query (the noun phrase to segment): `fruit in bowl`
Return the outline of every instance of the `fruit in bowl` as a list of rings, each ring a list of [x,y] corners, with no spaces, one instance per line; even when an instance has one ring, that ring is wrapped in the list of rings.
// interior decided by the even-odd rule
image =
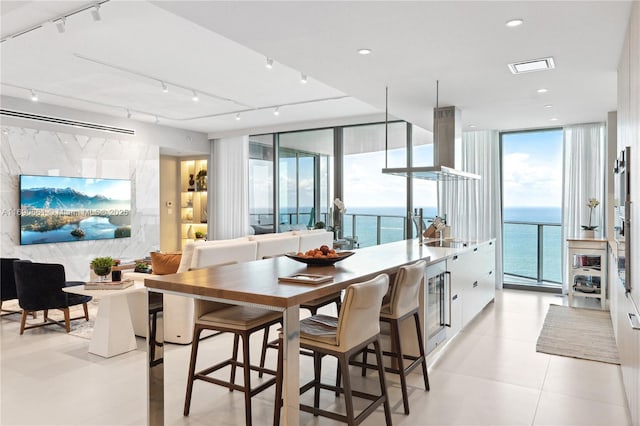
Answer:
[[[299,252],[295,255],[300,258],[335,258],[339,257],[335,250],[328,247],[328,246],[324,245],[323,246],[309,250],[305,252]]]
[[[322,247],[309,250],[305,252],[293,252],[285,254],[285,256],[299,262],[305,263],[308,265],[324,266],[331,265],[344,259],[354,254],[354,251],[343,251],[337,252],[327,246],[322,246]]]

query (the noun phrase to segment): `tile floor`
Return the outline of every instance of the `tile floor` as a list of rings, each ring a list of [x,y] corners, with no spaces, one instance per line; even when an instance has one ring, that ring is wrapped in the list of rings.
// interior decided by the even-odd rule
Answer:
[[[549,303],[566,304],[566,298],[544,293],[504,290],[497,293],[496,299],[455,339],[442,349],[428,356],[431,392],[424,392],[419,374],[412,374],[409,380],[411,415],[402,414],[401,396],[397,376],[388,374],[388,380],[394,425],[630,425],[619,367],[614,365],[535,353],[535,343]],[[138,350],[108,360],[88,353],[88,340],[58,332],[51,327],[29,330],[19,337],[17,321],[3,318],[1,322],[0,425],[146,425],[146,389],[144,339],[138,339]],[[166,350],[165,389],[166,425],[244,425],[243,394],[196,381],[190,417],[182,416],[189,346],[168,345]],[[201,345],[200,366],[221,359],[231,345],[231,339],[225,335],[207,339]],[[254,425],[270,425],[273,412],[273,388],[254,398]],[[301,425],[332,425],[336,422],[302,413]],[[383,425],[385,416],[379,410],[365,421],[364,425]],[[306,380],[313,373],[310,359],[302,359],[301,377]],[[366,386],[375,380],[372,376],[356,380],[359,386]],[[331,394],[323,395],[323,403],[339,405]],[[333,368],[327,364],[322,373],[331,376]],[[256,335],[256,355],[260,345]]]

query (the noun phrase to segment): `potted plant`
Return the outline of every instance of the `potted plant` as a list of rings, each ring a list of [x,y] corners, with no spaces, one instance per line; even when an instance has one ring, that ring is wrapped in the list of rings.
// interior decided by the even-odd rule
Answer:
[[[593,209],[600,204],[598,200],[594,198],[590,198],[588,201],[587,206],[589,209],[589,218],[588,225],[581,225],[582,230],[580,235],[585,238],[594,238],[594,232],[598,226],[596,225],[592,225],[592,219]]]
[[[201,231],[195,231],[195,237],[196,239],[200,239],[204,238],[205,234]]]
[[[106,276],[111,272],[111,268],[117,264],[112,258],[107,256],[108,257],[100,257],[94,258],[91,262],[91,266],[95,274],[99,276],[103,281],[106,280]]]
[[[135,265],[134,272],[138,272],[147,273],[149,268],[148,264],[144,262],[137,262]]]

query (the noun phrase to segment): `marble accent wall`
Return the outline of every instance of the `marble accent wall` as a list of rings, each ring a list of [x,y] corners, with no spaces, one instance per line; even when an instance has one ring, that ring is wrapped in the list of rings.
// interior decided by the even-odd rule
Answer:
[[[107,133],[103,135],[74,133],[71,128],[69,132],[3,125],[1,137],[0,193],[2,213],[0,223],[1,257],[16,257],[34,261],[59,263],[64,264],[68,280],[89,280],[89,263],[95,256],[108,256],[127,259],[143,257],[153,250],[159,250],[159,146],[138,142],[135,137]],[[19,174],[49,175],[130,179],[132,184],[132,233],[131,238],[31,245],[20,246],[19,219],[12,209],[19,208]]]

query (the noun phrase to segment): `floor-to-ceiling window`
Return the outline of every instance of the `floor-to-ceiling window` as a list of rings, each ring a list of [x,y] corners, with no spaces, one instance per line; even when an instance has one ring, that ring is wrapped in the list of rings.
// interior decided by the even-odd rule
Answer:
[[[412,190],[413,194],[412,198],[414,209],[422,209],[425,225],[438,214],[438,184],[436,181],[419,179],[413,179],[412,186]],[[413,125],[412,132],[412,160],[413,166],[420,167],[424,167],[433,166],[433,144],[431,134],[425,130]],[[412,224],[413,228],[412,236],[417,236],[417,222],[415,219]]]
[[[249,175],[249,192],[250,224],[257,234],[274,232],[278,224],[277,231],[284,231],[326,225],[333,192],[333,128],[304,131],[250,136]],[[276,197],[278,201],[274,204]]]
[[[406,145],[407,141],[406,122],[393,122],[388,124],[388,138],[385,144],[385,123],[344,127],[343,134],[344,164],[343,169],[343,186],[344,202],[347,209],[343,222],[343,236],[356,239],[360,248],[404,239],[406,234],[406,179],[397,176],[381,174],[383,167],[406,167]]]
[[[336,174],[334,146],[340,146],[342,151],[340,176],[342,180],[339,191],[347,209],[337,234],[351,241],[355,247],[364,247],[408,238],[411,222],[407,223],[407,213],[412,202],[407,193],[407,179],[398,176],[381,174],[384,167],[405,167],[409,162],[407,145],[413,139],[412,157],[415,165],[426,166],[433,163],[433,148],[428,132],[402,121],[387,123],[378,123],[251,136],[249,168],[250,178],[250,211],[251,223],[256,233],[273,232],[275,222],[279,231],[325,225],[330,228],[334,225],[333,205]],[[436,214],[437,191],[435,182],[414,180],[411,196],[415,198],[415,206],[424,208],[425,217],[430,218]]]
[[[333,156],[333,129],[320,129],[307,131],[284,133],[279,134],[279,208],[281,230],[287,230],[292,228],[313,227],[318,222],[326,223],[327,214],[331,192],[330,180],[331,160]]]
[[[266,135],[250,136],[249,153],[249,223],[257,234],[274,232],[274,189],[273,182],[274,134],[268,134]]]
[[[525,285],[559,287],[562,281],[561,264],[561,250],[562,158],[563,133],[561,129],[542,130],[502,133],[501,138],[502,147],[503,203],[503,249],[504,281],[505,285]]]

